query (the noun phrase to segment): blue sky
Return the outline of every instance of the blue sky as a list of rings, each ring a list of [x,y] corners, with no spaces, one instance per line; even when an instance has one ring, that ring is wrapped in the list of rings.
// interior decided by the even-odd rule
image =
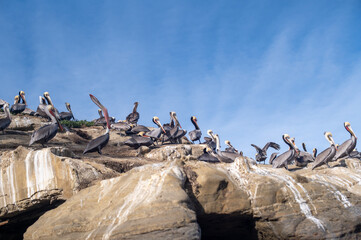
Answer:
[[[208,128],[219,134],[222,142],[227,139],[249,156],[253,156],[255,152],[250,144],[262,145],[269,141],[275,141],[281,144],[281,152],[287,149],[281,138],[283,132],[294,136],[299,147],[306,141],[310,151],[313,146],[323,150],[328,145],[323,135],[323,131],[331,131],[337,144],[350,137],[343,127],[343,121],[349,121],[358,136],[361,132],[360,107],[361,95],[361,3],[357,1],[93,1],[2,1],[0,3],[0,97],[10,102],[20,89],[25,91],[30,108],[36,109],[39,97],[45,90],[49,92],[55,105],[60,111],[65,110],[65,101],[70,102],[76,118],[90,120],[97,117],[97,108],[87,95],[92,92],[109,109],[110,115],[122,120],[132,109],[133,101],[139,101],[140,124],[152,125],[151,118],[156,114],[164,124],[169,121],[169,111],[176,111],[183,128],[193,130],[190,116],[195,115],[204,134]]]

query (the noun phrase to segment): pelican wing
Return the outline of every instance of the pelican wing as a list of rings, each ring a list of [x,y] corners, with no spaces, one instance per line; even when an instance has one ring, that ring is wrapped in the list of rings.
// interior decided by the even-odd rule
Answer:
[[[128,123],[137,124],[137,123],[139,119],[139,113],[137,112],[133,112],[129,114],[126,118],[126,120]]]
[[[109,133],[107,133],[97,138],[90,141],[87,146],[83,153],[84,154],[90,152],[100,151],[108,142],[109,140]]]
[[[272,161],[273,168],[278,168],[282,167],[282,166],[293,158],[295,153],[294,154],[294,150],[289,150],[280,155]]]
[[[334,154],[333,147],[330,147],[326,149],[319,154],[317,156],[312,167],[312,169],[316,168],[316,167],[320,166],[324,163],[330,160],[334,157]]]
[[[56,134],[58,130],[58,124],[54,123],[42,127],[32,133],[31,139],[29,145],[29,146],[33,144],[34,143],[43,143],[47,142],[53,138]]]
[[[272,142],[268,142],[264,147],[262,150],[265,151],[267,151],[269,147],[271,147],[275,149],[275,150],[279,150],[280,149],[280,145],[276,143]]]
[[[258,153],[261,154],[262,153],[262,149],[256,145],[255,144],[251,144],[251,146],[255,148]]]
[[[341,158],[347,156],[347,151],[352,144],[352,139],[349,139],[347,140],[339,146],[337,148],[336,154],[334,158],[334,160],[338,160],[336,159]]]

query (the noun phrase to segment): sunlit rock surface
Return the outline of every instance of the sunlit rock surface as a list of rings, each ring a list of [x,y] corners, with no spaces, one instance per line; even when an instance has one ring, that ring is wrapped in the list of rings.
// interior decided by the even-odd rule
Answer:
[[[337,165],[330,169],[322,168],[313,171],[309,169],[297,170],[274,169],[266,165],[254,165],[245,158],[238,158],[233,164],[213,164],[195,161],[170,160],[159,164],[148,165],[134,169],[117,178],[106,180],[95,186],[83,190],[56,209],[45,214],[32,226],[26,231],[25,239],[124,239],[133,238],[154,239],[171,237],[175,239],[200,239],[199,226],[203,238],[224,239],[237,237],[247,239],[314,239],[335,238],[356,239],[360,237],[361,211],[361,198],[359,188],[361,181],[357,160],[347,159],[346,163],[357,168],[346,167]]]
[[[90,185],[96,180],[113,177],[119,174],[109,169],[104,168],[104,166],[95,167],[89,164],[84,163],[78,160],[65,157],[60,157],[52,153],[53,149],[47,148],[40,150],[33,150],[19,146],[16,150],[5,152],[1,155],[0,166],[0,219],[7,219],[28,211],[56,201],[64,200],[69,198],[80,190]]]
[[[48,212],[39,219],[34,225],[30,227],[24,235],[25,239],[200,239],[199,225],[196,221],[196,215],[192,209],[192,202],[184,190],[184,185],[186,177],[179,163],[174,161],[161,164],[153,164],[133,169],[120,177],[102,181],[97,185],[84,190],[53,211]]]

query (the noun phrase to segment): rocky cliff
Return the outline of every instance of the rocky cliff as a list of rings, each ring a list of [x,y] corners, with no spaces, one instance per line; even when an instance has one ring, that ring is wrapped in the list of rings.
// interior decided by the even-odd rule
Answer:
[[[0,136],[1,151],[0,194],[0,238],[13,239],[23,238],[31,239],[221,239],[361,239],[361,162],[357,159],[342,159],[331,164],[332,168],[322,167],[312,170],[310,166],[303,169],[294,166],[288,171],[284,169],[274,169],[267,165],[257,165],[248,157],[238,157],[234,163],[214,164],[196,161],[204,146],[188,144],[169,145],[133,150],[122,144],[128,137],[111,130],[110,142],[103,150],[103,155],[93,154],[82,156],[81,152],[89,140],[101,134],[101,127],[89,127],[58,134],[49,144],[47,148],[27,148],[30,132],[15,130]]]

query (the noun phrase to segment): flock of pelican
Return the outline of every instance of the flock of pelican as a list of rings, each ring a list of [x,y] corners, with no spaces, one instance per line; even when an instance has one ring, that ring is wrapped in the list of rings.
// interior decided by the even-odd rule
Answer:
[[[97,125],[102,125],[105,129],[105,133],[89,142],[83,153],[97,152],[102,155],[101,150],[106,146],[109,140],[109,133],[111,129],[123,131],[132,137],[123,143],[128,146],[136,149],[142,146],[149,146],[167,143],[182,143],[182,139],[187,133],[181,126],[175,112],[170,112],[170,122],[162,125],[158,117],[154,116],[152,121],[158,128],[150,129],[145,126],[137,124],[140,116],[137,110],[138,102],[135,102],[133,110],[126,118],[126,120],[115,122],[115,117],[109,117],[108,111],[95,96],[89,94],[91,99],[99,108],[99,118],[92,121]],[[361,153],[355,151],[357,141],[357,137],[353,131],[349,122],[345,122],[344,127],[350,134],[350,138],[340,145],[336,145],[330,132],[325,132],[324,136],[331,146],[317,155],[317,149],[313,148],[313,154],[308,153],[304,143],[302,144],[304,152],[300,150],[295,143],[295,139],[286,134],[281,137],[289,149],[282,154],[274,153],[269,157],[269,163],[275,168],[286,168],[288,171],[288,165],[295,163],[296,166],[305,167],[312,162],[312,169],[320,166],[324,164],[329,167],[329,162],[345,157],[352,157],[361,158]],[[41,127],[33,132],[30,139],[29,146],[37,143],[43,146],[57,134],[58,129],[64,131],[60,121],[75,119],[69,103],[65,103],[68,112],[60,112],[55,108],[48,92],[39,97],[40,102],[36,112],[28,109],[24,91],[20,91],[14,98],[14,104],[10,107],[9,103],[0,98],[0,107],[5,113],[5,118],[0,118],[0,130],[5,134],[5,129],[11,124],[11,114],[26,114],[50,119],[50,124]],[[220,162],[231,163],[238,157],[243,156],[242,152],[233,147],[230,141],[226,140],[225,143],[228,147],[222,152],[220,148],[220,140],[218,134],[214,134],[212,130],[207,130],[208,137],[204,137],[206,147],[198,160],[215,163]],[[273,142],[269,142],[262,148],[252,144],[250,145],[256,149],[255,161],[265,163],[267,157],[267,151],[270,147],[276,150],[280,150],[280,145]],[[198,141],[200,145],[202,133],[198,125],[197,118],[193,115],[190,119],[195,128],[188,133],[189,139],[194,143]]]

